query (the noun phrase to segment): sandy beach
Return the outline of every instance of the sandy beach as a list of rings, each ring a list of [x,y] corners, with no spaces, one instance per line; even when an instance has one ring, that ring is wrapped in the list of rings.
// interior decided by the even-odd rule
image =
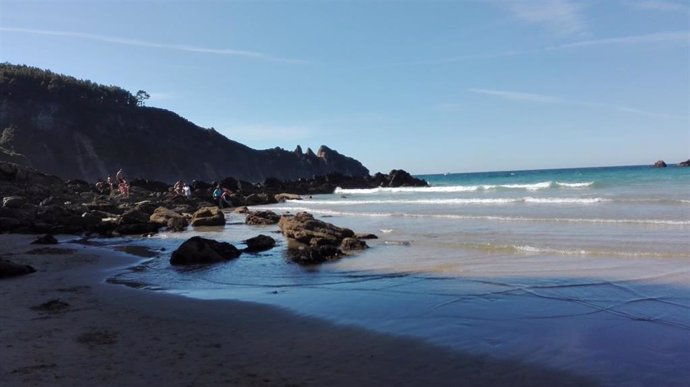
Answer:
[[[63,243],[44,251],[29,243],[35,236],[1,235],[2,257],[16,262],[30,264],[38,270],[34,274],[0,281],[0,378],[3,386],[84,386],[103,385],[122,386],[155,385],[188,386],[220,385],[247,386],[412,386],[589,385],[590,381],[572,375],[518,363],[494,360],[450,351],[412,339],[382,335],[351,327],[336,325],[267,306],[231,301],[202,301],[104,283],[104,279],[110,274],[136,262],[136,257],[95,247]]]

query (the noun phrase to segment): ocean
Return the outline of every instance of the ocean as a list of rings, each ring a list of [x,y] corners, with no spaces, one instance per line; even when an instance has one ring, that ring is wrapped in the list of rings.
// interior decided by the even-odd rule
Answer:
[[[423,175],[431,187],[412,188],[338,189],[335,193],[261,207],[281,213],[307,211],[332,224],[378,235],[367,250],[331,263],[306,268],[289,262],[285,250],[286,243],[275,226],[246,226],[241,215],[227,212],[227,226],[200,228],[181,233],[164,233],[137,241],[116,243],[146,246],[161,254],[115,276],[113,281],[203,299],[227,298],[269,304],[302,314],[391,334],[415,337],[453,350],[499,358],[514,359],[588,376],[603,386],[688,385],[690,350],[690,168],[618,167]],[[187,268],[170,267],[168,253],[193,234],[242,245],[241,241],[261,233],[276,237],[279,246],[270,251],[211,266]]]

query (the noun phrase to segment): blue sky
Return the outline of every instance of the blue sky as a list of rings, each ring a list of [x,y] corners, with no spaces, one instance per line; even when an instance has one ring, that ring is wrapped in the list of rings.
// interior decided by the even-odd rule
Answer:
[[[401,168],[416,173],[455,172],[590,166],[646,164],[662,159],[673,163],[690,158],[690,0],[616,0],[582,1],[557,0],[415,1],[109,1],[0,1],[0,61],[32,65],[100,83],[117,85],[134,92],[142,88],[151,94],[148,105],[172,110],[202,127],[213,127],[228,137],[258,149],[329,146],[362,161],[373,172]]]

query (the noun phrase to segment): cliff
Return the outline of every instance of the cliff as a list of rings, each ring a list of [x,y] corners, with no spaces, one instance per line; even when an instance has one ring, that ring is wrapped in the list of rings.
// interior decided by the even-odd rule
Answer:
[[[202,128],[171,112],[163,109],[139,106],[141,101],[125,90],[114,86],[104,86],[35,68],[0,63],[0,160],[23,164],[57,176],[95,181],[123,168],[129,178],[142,177],[171,182],[181,179],[217,180],[229,176],[257,183],[271,177],[288,180],[337,173],[349,176],[368,176],[369,171],[359,162],[322,145],[316,154],[309,150],[303,153],[299,147],[292,152],[281,149],[256,150],[225,137],[213,129]]]

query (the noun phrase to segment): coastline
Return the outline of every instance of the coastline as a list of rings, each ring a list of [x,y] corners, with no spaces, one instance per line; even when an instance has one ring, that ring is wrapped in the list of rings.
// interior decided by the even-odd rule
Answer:
[[[58,248],[74,250],[66,254],[25,254],[34,235],[0,235],[3,248],[2,255],[16,262],[33,265],[38,271],[30,275],[0,281],[0,318],[3,328],[0,332],[0,374],[6,386],[45,385],[85,386],[98,385],[205,385],[348,386],[353,385],[444,386],[595,385],[592,381],[566,373],[517,362],[499,360],[451,351],[409,338],[391,336],[302,316],[278,308],[237,301],[206,301],[105,283],[105,277],[140,260],[126,254],[90,246],[60,244]],[[56,299],[69,305],[37,310],[32,308]]]

